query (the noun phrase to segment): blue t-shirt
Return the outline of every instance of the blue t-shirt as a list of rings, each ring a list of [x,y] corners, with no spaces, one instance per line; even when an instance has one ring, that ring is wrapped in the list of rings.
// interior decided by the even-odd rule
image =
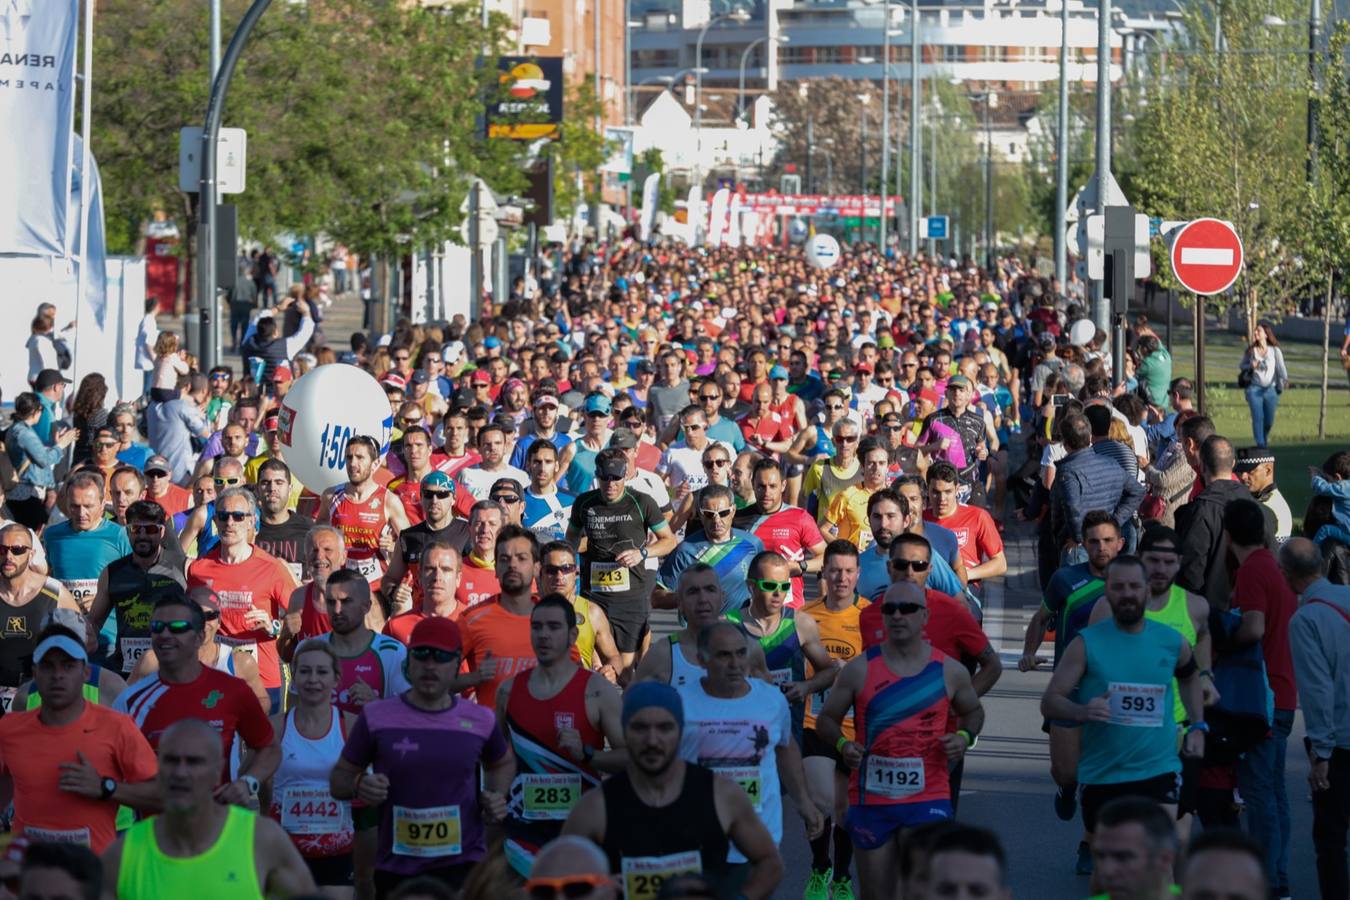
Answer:
[[[543,496],[537,495],[528,488],[524,491],[524,506],[522,516],[522,523],[524,527],[534,532],[542,543],[555,540],[564,540],[574,500],[574,496],[559,491]]]
[[[750,596],[747,580],[749,563],[757,554],[765,549],[761,539],[748,532],[733,527],[729,541],[714,545],[701,529],[690,533],[662,562],[658,575],[659,584],[670,590],[675,590],[682,571],[697,562],[703,562],[713,567],[723,588],[724,598],[723,614],[739,608],[749,602]]]
[[[62,582],[82,608],[87,608],[92,604],[100,575],[113,561],[131,554],[132,549],[124,527],[111,520],[105,519],[88,532],[75,532],[68,521],[58,523],[44,530],[43,540],[51,576]],[[100,634],[100,645],[104,644],[104,638],[110,645],[116,638],[116,616],[109,616]]]
[[[889,554],[881,552],[879,545],[874,544],[860,554],[859,561],[860,573],[856,588],[857,595],[877,603],[892,582],[888,567]],[[932,523],[925,523],[925,535],[933,546],[933,555],[928,577],[925,582],[926,587],[954,597],[963,595],[963,586],[942,554],[929,531]],[[952,535],[953,546],[956,537]]]
[[[146,444],[133,443],[130,447],[117,453],[116,457],[119,461],[143,471],[148,460],[153,454],[152,449]]]
[[[529,434],[518,437],[514,451],[510,459],[509,464],[517,469],[526,470],[527,456],[529,448],[540,438],[537,434]],[[550,439],[556,451],[560,454],[564,447],[572,442],[572,438],[567,434],[557,433]]]

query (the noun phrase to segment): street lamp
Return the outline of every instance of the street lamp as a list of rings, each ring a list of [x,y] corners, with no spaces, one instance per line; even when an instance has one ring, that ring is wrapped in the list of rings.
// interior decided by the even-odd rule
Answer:
[[[860,193],[863,198],[863,230],[865,230],[865,215],[866,211],[865,202],[867,191],[867,108],[870,103],[870,93],[860,93],[855,96],[860,104],[859,108],[861,121],[861,138],[859,150],[860,164]]]
[[[996,275],[994,247],[993,206],[992,135],[990,113],[991,107],[996,104],[997,96],[991,89],[970,94],[971,99],[983,102],[983,127],[985,135],[985,213],[984,240],[986,260],[986,269],[992,279]]]
[[[749,21],[750,15],[745,9],[737,7],[725,14],[712,17],[703,25],[696,41],[695,58],[695,111],[696,155],[695,164],[696,180],[701,187],[702,180],[701,163],[702,131],[702,76],[706,69],[703,65],[702,54],[703,43],[711,26],[720,21],[730,21],[739,25]]]
[[[910,24],[911,72],[910,126],[910,228],[909,249],[911,257],[916,256],[918,248],[918,227],[922,195],[920,168],[921,140],[920,121],[920,99],[921,83],[920,79],[921,47],[919,38],[920,16],[918,0],[911,0],[910,6],[911,20]]]
[[[753,48],[768,41],[784,44],[790,43],[789,37],[785,35],[767,36],[758,38],[747,45],[741,56],[739,70],[738,105],[737,119],[745,114],[745,85],[747,64],[750,53]]]

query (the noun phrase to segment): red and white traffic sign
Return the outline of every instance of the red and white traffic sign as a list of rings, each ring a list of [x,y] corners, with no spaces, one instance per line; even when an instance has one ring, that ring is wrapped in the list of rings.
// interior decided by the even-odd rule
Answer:
[[[1200,218],[1185,224],[1174,234],[1171,245],[1170,256],[1173,273],[1184,288],[1198,295],[1210,295],[1224,292],[1235,282],[1243,267],[1243,245],[1233,225],[1227,222],[1212,218]]]

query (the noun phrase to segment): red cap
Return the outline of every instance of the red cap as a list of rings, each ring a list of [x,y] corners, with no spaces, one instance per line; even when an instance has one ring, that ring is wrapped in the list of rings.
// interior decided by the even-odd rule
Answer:
[[[932,403],[936,406],[941,402],[936,391],[930,388],[927,388],[920,391],[918,395],[919,399],[928,401]]]
[[[279,415],[274,413],[265,417],[263,423],[263,431],[277,431],[279,428]]]
[[[387,387],[397,388],[399,390],[406,391],[407,385],[406,380],[401,376],[395,373],[391,372],[385,375],[381,380],[381,384]]]
[[[854,371],[857,373],[865,372],[870,374],[874,371],[871,365],[865,362],[860,362],[854,366]]]
[[[487,371],[483,369],[476,369],[472,374],[470,379],[472,383],[490,383],[490,377]]]
[[[272,374],[271,379],[274,383],[285,383],[293,381],[293,374],[288,363],[282,362],[277,365]]]
[[[462,646],[460,631],[455,622],[443,616],[429,616],[421,621],[414,627],[408,642],[409,648],[427,647],[450,652],[459,652]]]

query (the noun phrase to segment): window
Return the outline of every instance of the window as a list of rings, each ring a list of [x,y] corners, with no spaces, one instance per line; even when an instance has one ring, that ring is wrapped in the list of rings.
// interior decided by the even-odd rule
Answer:
[[[945,63],[958,63],[965,62],[966,58],[966,48],[961,45],[944,45],[941,47],[942,53],[941,60]]]
[[[679,64],[679,55],[677,50],[669,49],[643,49],[633,51],[632,66],[637,69],[654,68],[676,68]]]

